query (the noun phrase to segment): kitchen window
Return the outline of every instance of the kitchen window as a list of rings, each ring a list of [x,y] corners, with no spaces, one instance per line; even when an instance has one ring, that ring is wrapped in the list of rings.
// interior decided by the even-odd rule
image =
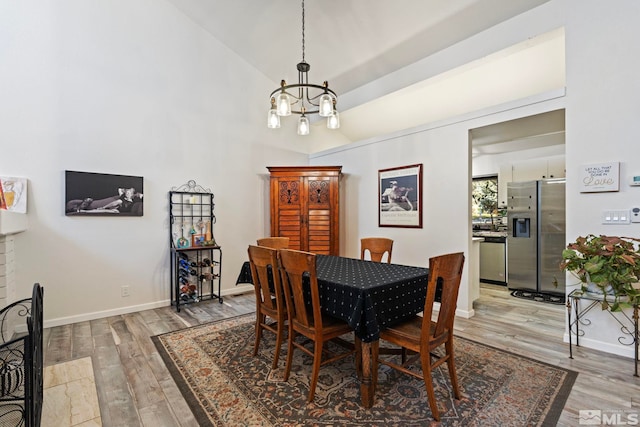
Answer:
[[[474,229],[494,230],[501,220],[501,213],[498,209],[498,176],[486,176],[484,177],[473,178],[472,183],[472,223]]]

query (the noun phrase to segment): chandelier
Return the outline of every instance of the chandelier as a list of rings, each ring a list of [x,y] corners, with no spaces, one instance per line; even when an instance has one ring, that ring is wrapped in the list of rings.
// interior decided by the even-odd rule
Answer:
[[[304,0],[302,0],[302,61],[297,64],[298,84],[287,84],[283,79],[279,87],[270,94],[271,107],[268,113],[268,128],[280,128],[280,117],[288,116],[292,114],[300,114],[297,130],[298,135],[309,135],[310,125],[307,115],[316,114],[327,119],[327,128],[332,129],[340,128],[339,114],[336,109],[337,95],[328,86],[328,82],[324,81],[322,85],[308,83],[308,74],[310,66],[305,60],[305,15]]]

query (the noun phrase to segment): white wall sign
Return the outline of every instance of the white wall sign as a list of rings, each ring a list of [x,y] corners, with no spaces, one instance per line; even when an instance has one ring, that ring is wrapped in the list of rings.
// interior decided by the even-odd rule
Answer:
[[[582,165],[581,178],[581,192],[602,192],[619,191],[619,162],[613,162],[609,163]]]

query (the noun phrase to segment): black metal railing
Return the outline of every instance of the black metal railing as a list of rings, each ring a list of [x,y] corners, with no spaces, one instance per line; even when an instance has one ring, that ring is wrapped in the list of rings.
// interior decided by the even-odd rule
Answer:
[[[43,316],[43,288],[37,283],[33,287],[32,298],[17,301],[0,310],[0,427],[18,426],[35,427],[40,426],[43,397],[43,348],[42,344]]]

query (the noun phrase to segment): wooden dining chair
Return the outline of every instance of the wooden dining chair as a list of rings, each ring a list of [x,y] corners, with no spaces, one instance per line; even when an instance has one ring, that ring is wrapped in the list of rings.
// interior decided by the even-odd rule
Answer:
[[[286,299],[286,304],[289,320],[288,352],[284,380],[287,381],[290,373],[293,356],[294,348],[299,349],[313,358],[313,365],[309,389],[308,402],[313,401],[319,373],[320,366],[342,359],[356,352],[353,348],[338,354],[333,354],[326,360],[322,360],[323,351],[325,342],[353,332],[350,326],[345,322],[331,317],[321,313],[320,298],[316,270],[316,255],[308,252],[282,249],[278,251],[280,259],[283,286]],[[310,350],[295,340],[298,333],[314,342],[313,350]],[[303,286],[307,276],[310,288],[311,304],[307,305],[305,301],[305,292]]]
[[[257,245],[275,249],[287,249],[289,246],[289,237],[266,237],[257,240]]]
[[[285,303],[277,257],[277,250],[272,248],[250,245],[248,249],[252,280],[254,287],[256,304],[255,342],[253,356],[257,354],[263,330],[267,330],[276,334],[276,345],[272,368],[277,368],[281,347],[284,340],[285,322],[287,318]],[[267,324],[267,318],[273,319],[276,324]]]
[[[365,261],[365,252],[369,250],[371,261],[377,262],[381,262],[385,251],[387,254],[387,263],[391,263],[393,240],[388,238],[376,237],[361,238],[361,259]]]
[[[378,363],[384,364],[407,374],[423,379],[425,383],[429,403],[434,419],[439,422],[440,417],[436,401],[432,379],[432,371],[443,363],[447,363],[450,378],[455,398],[460,400],[460,395],[455,367],[453,337],[453,328],[458,294],[464,261],[464,253],[454,253],[435,257],[429,260],[429,278],[423,316],[416,316],[398,325],[381,330],[380,339],[417,353],[400,364],[393,363],[390,359],[381,358],[379,352],[379,342],[375,342],[372,346],[372,355],[374,363],[372,379],[376,388],[378,373]],[[439,312],[435,321],[431,320],[437,288],[441,288],[441,296]],[[408,369],[408,365],[418,360],[420,361],[422,373]],[[433,354],[433,350],[444,344],[444,353],[441,357]],[[432,356],[436,361],[431,361]]]

